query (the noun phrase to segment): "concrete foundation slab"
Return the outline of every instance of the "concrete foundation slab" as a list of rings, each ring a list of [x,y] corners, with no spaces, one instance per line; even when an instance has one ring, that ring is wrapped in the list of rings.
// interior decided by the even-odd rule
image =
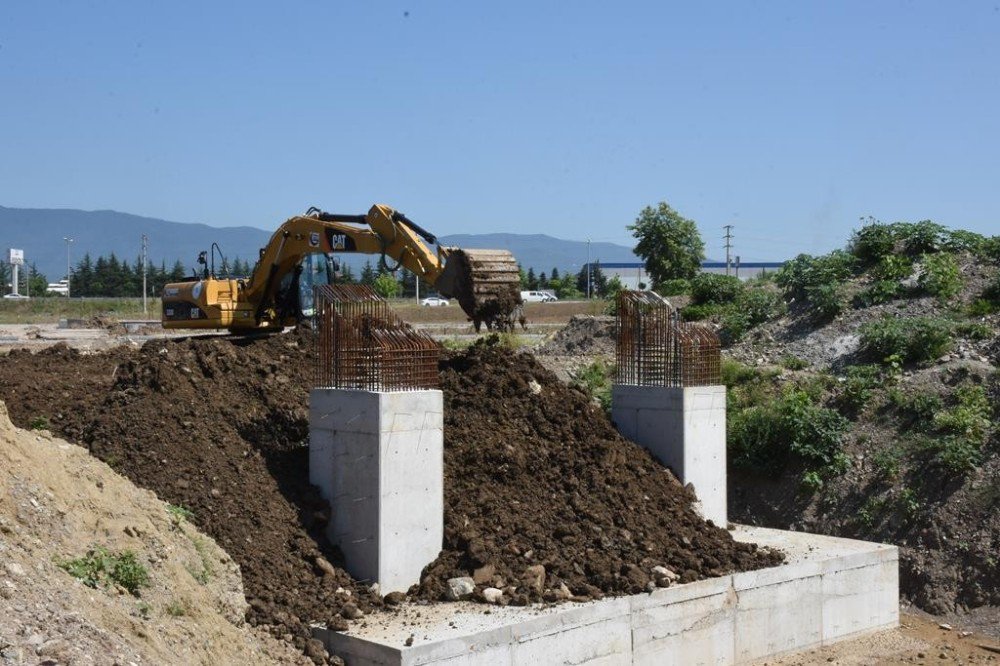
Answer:
[[[332,516],[326,532],[329,539],[343,550],[347,570],[357,579],[378,582],[383,592],[404,591],[419,581],[421,570],[439,554],[443,537],[443,400],[441,391],[384,392],[319,388],[310,393],[310,480],[331,504]]]
[[[726,446],[726,388],[721,386],[669,387],[614,385],[612,389],[612,419],[622,436],[650,450],[656,458],[671,469],[683,483],[693,485],[700,504],[699,510],[703,516],[721,527],[727,524]]]
[[[898,625],[898,550],[893,546],[762,528],[737,527],[733,533],[736,539],[785,551],[789,561],[781,566],[660,589],[652,593],[579,604],[517,608],[465,603],[403,606],[399,613],[373,616],[344,634],[316,627],[315,635],[351,666],[386,665],[586,664],[590,666],[618,664],[738,664]]]

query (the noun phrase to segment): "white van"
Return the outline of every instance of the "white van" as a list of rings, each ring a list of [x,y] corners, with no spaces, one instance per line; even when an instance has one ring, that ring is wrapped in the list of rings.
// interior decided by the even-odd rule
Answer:
[[[521,297],[524,302],[546,302],[558,300],[556,296],[551,293],[543,291],[521,291]]]

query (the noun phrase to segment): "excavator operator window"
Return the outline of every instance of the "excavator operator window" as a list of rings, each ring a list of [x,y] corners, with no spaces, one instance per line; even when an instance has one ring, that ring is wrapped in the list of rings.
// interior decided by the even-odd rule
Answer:
[[[336,271],[336,260],[331,255],[319,254],[309,254],[304,257],[301,264],[302,270],[298,277],[299,309],[303,317],[311,317],[315,314],[314,291],[315,286],[334,284],[334,278]]]

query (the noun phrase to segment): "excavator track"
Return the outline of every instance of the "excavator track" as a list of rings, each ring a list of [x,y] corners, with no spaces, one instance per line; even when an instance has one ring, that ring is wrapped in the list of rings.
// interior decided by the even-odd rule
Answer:
[[[443,295],[457,299],[464,312],[470,317],[478,331],[484,322],[490,330],[511,331],[518,319],[524,319],[521,313],[522,301],[520,294],[520,272],[516,261],[511,253],[505,250],[476,250],[449,248],[444,271],[438,282],[438,289]]]

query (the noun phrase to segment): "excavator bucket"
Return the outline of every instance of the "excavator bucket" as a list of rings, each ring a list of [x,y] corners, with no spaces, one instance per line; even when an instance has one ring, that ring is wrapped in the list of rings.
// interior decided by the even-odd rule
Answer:
[[[478,331],[483,322],[489,330],[511,331],[517,319],[521,316],[520,275],[518,266],[512,254],[504,250],[477,250],[448,248],[444,270],[437,282],[438,291],[444,296],[457,299],[462,309],[473,321]]]

